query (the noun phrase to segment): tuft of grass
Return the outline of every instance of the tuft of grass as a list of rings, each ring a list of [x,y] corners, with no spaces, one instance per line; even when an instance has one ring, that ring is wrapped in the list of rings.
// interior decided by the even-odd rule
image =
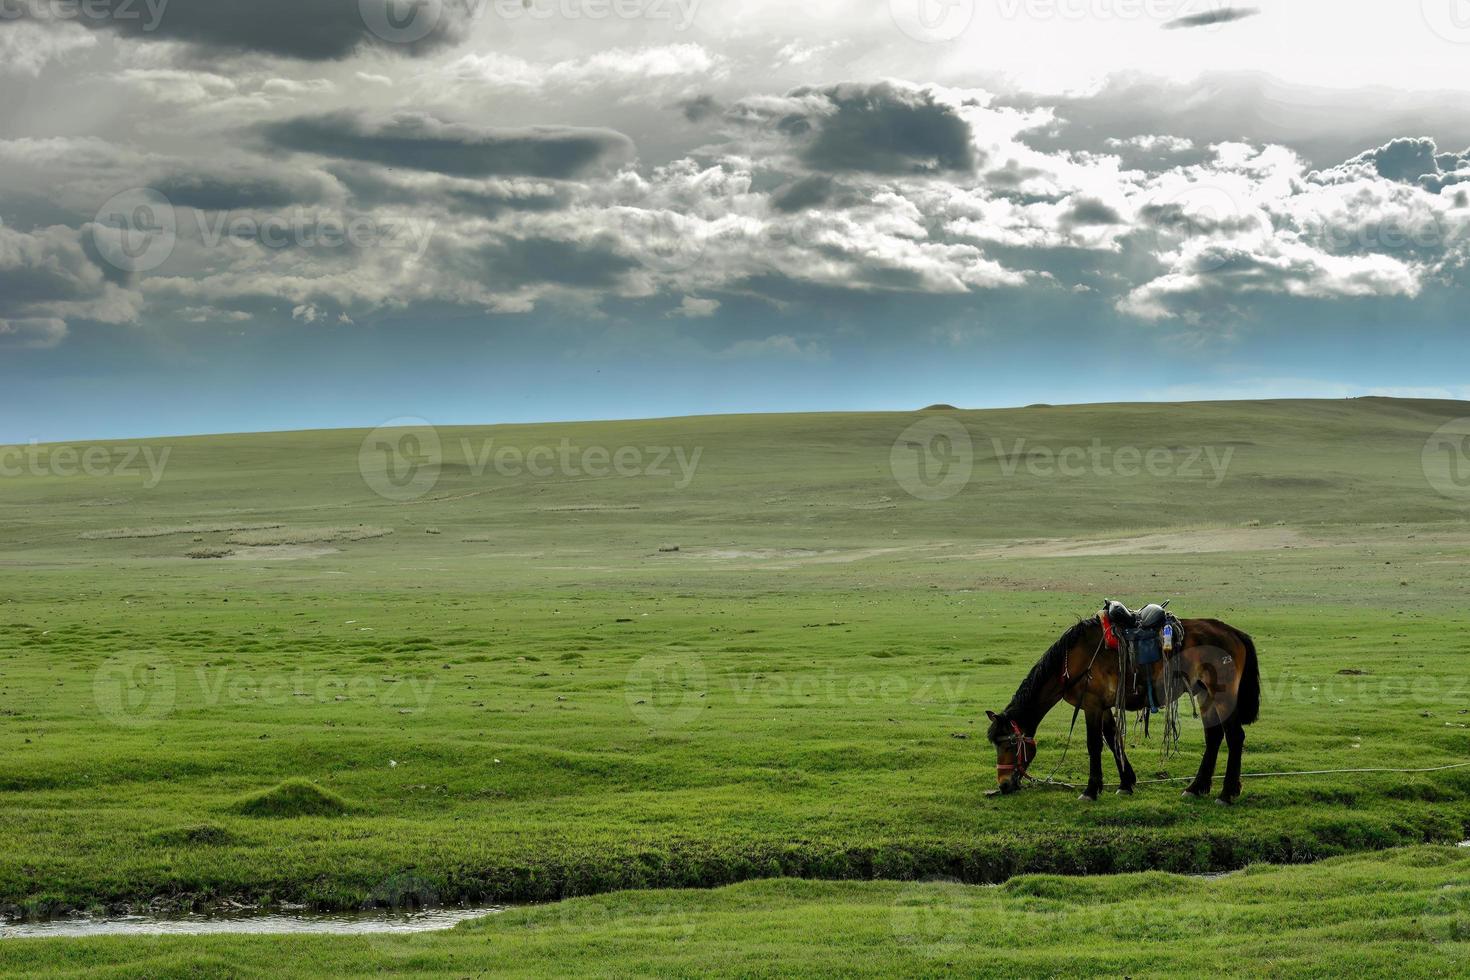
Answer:
[[[193,559],[215,559],[224,558],[234,554],[233,549],[221,548],[197,548],[186,552],[186,557]]]
[[[347,813],[351,809],[344,799],[308,780],[300,778],[291,778],[265,791],[247,797],[236,805],[235,811],[243,815],[257,817],[283,818],[309,816],[335,816]]]

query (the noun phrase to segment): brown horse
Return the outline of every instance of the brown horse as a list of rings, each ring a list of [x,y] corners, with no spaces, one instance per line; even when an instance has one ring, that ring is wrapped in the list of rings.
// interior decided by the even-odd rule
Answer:
[[[1086,741],[1090,763],[1088,784],[1079,799],[1096,801],[1103,785],[1101,750],[1105,741],[1112,751],[1118,767],[1121,793],[1131,793],[1137,781],[1116,728],[1113,709],[1118,703],[1120,678],[1118,653],[1106,646],[1102,624],[1096,616],[1075,624],[1055,642],[1030,671],[1003,712],[986,712],[991,722],[987,736],[996,747],[999,791],[1006,794],[1019,789],[1036,754],[1035,733],[1045,715],[1063,699],[1086,716]],[[1163,692],[1194,697],[1204,727],[1206,748],[1198,772],[1182,795],[1201,798],[1210,792],[1219,746],[1225,740],[1230,753],[1219,803],[1230,803],[1241,793],[1241,761],[1245,726],[1257,720],[1260,697],[1260,677],[1255,647],[1249,635],[1215,619],[1183,619],[1183,646],[1149,667],[1135,668],[1125,683],[1126,710],[1136,711],[1147,707],[1148,696],[1142,671],[1152,670],[1156,702],[1163,708]]]

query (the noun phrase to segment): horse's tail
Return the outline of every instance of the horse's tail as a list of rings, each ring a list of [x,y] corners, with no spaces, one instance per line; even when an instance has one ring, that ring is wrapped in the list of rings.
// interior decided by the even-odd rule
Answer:
[[[1250,635],[1234,627],[1229,627],[1243,644],[1247,655],[1236,698],[1235,718],[1241,725],[1249,725],[1257,720],[1260,706],[1261,686],[1257,651]]]

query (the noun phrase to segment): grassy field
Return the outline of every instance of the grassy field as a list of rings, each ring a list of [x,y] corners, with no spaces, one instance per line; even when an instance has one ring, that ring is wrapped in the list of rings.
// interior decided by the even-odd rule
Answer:
[[[283,974],[437,976],[774,976],[1203,976],[1338,977],[1463,976],[1470,963],[1470,850],[1421,846],[1294,867],[1260,866],[1210,881],[1157,873],[1079,878],[1022,875],[995,889],[953,883],[758,881],[707,891],[645,891],[571,900],[560,905],[519,908],[442,933],[405,937],[175,937],[0,942],[0,972],[15,976],[279,977]]]
[[[1467,837],[1470,769],[1250,779],[1237,807],[1181,802],[1174,783],[1086,806],[1058,788],[991,800],[994,758],[982,725],[1058,633],[1109,595],[1133,602],[1173,596],[1181,616],[1218,616],[1255,635],[1263,663],[1263,717],[1248,733],[1245,771],[1437,766],[1470,760],[1469,498],[1422,456],[1429,435],[1470,404],[1370,400],[1074,407],[955,413],[739,417],[438,430],[439,455],[416,442],[404,456],[436,464],[397,484],[375,469],[380,440],[361,430],[152,440],[123,445],[30,448],[0,479],[0,826],[0,903],[13,913],[132,904],[545,900],[621,889],[716,885],[771,876],[1001,881],[1018,872],[1209,871]],[[817,901],[886,909],[896,885],[753,885],[697,899],[703,916],[740,901],[783,896],[767,927]],[[914,484],[907,448],[959,421],[973,452],[938,446],[966,481]],[[1183,754],[1165,762],[1150,741],[1132,750],[1141,777],[1192,775],[1202,737],[1186,710]],[[1043,726],[1038,773],[1058,760],[1068,718],[1059,710]],[[461,934],[402,948],[454,956]],[[102,943],[55,955],[121,957],[125,945]],[[204,946],[139,946],[185,963]],[[1408,851],[1393,866],[1411,879],[1427,851]],[[357,960],[351,940],[310,954]],[[1080,739],[1058,778],[1084,771]],[[543,912],[515,913],[480,928],[495,931]]]

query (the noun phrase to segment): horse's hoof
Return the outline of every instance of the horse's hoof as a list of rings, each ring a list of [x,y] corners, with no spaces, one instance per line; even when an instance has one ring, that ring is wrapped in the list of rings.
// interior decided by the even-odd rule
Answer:
[[[1078,796],[1078,801],[1085,802],[1094,803],[1098,800],[1096,794],[1090,794],[1085,792]]]
[[[1132,787],[1121,787],[1115,791],[1117,795],[1133,795],[1134,791]]]
[[[1233,805],[1234,799],[1231,797],[1222,796],[1215,799],[1216,805],[1229,806]]]
[[[1191,789],[1185,789],[1181,794],[1181,799],[1200,799],[1201,794]]]

